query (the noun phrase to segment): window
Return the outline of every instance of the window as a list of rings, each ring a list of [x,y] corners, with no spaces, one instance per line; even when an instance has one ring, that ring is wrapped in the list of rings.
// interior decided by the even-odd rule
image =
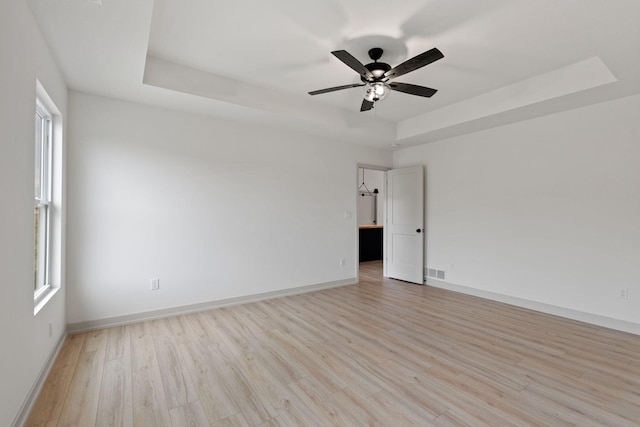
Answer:
[[[63,217],[64,210],[63,195],[64,157],[63,119],[60,111],[37,79],[36,82],[35,117],[34,193],[34,278],[32,283],[34,294],[34,316],[54,297],[61,288],[64,275],[63,266],[64,231]]]
[[[50,274],[51,218],[52,144],[52,115],[38,99],[36,103],[35,126],[35,211],[34,217],[35,237],[35,263],[34,286],[34,299],[39,299],[51,287]]]

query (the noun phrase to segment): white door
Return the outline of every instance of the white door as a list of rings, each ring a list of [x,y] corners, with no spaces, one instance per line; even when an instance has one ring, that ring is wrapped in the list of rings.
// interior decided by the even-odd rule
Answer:
[[[412,167],[387,171],[387,201],[386,230],[387,243],[386,262],[386,272],[388,277],[415,283],[423,284],[424,242],[424,174],[422,166]]]

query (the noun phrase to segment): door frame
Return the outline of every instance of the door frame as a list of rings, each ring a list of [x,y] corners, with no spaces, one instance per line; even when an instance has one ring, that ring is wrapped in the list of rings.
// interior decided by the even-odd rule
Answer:
[[[361,163],[357,163],[355,172],[356,176],[356,183],[354,195],[355,213],[355,225],[356,229],[355,242],[355,260],[357,260],[356,265],[356,282],[359,283],[359,248],[360,242],[359,235],[358,212],[358,194],[357,190],[360,184],[360,169],[364,168],[366,170],[375,170],[384,172],[384,176],[385,188],[386,186],[386,171],[393,169],[392,167],[383,166]],[[386,277],[386,264],[385,262],[387,246],[386,229],[383,233],[383,276]],[[385,220],[386,218],[386,199],[385,201]],[[385,189],[385,198],[386,196],[386,187]]]

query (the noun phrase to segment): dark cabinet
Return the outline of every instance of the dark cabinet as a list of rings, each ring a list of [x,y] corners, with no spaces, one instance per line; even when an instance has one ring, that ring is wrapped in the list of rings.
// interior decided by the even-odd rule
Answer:
[[[383,254],[383,227],[377,227],[373,228],[369,227],[360,227],[359,232],[359,261],[361,262],[365,261],[382,260]]]

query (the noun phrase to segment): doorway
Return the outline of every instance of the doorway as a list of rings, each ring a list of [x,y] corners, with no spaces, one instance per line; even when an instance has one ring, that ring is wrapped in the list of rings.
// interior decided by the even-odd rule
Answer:
[[[358,269],[357,274],[359,280],[363,262],[376,262],[383,276],[418,284],[424,284],[424,166],[418,166],[395,169],[363,165],[358,165],[357,210],[358,237],[357,242]]]
[[[389,168],[367,165],[358,165],[358,174],[356,195],[357,199],[357,212],[358,242],[357,246],[358,266],[358,277],[362,276],[363,279],[374,278],[380,279],[384,274],[384,263],[385,247],[384,228],[386,212],[386,172]]]

